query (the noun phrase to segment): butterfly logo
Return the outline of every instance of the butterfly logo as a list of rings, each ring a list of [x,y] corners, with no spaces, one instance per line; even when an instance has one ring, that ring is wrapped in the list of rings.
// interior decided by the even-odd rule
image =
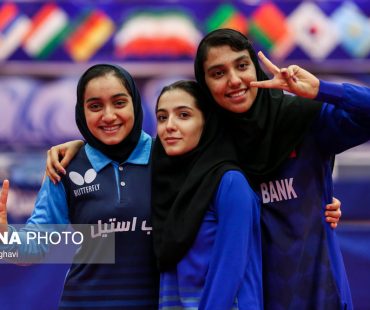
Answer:
[[[97,175],[96,171],[94,169],[90,169],[86,171],[84,176],[80,175],[78,172],[72,171],[69,173],[69,177],[72,182],[77,185],[81,186],[85,183],[88,184],[92,183],[95,179]]]

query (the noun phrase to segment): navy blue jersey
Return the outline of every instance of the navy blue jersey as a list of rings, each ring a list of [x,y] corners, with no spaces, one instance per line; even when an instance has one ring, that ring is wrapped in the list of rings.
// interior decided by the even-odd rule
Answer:
[[[333,194],[332,173],[332,164],[333,156],[347,149],[365,142],[370,139],[370,89],[357,88],[350,85],[332,85],[321,81],[320,94],[324,100],[325,91],[329,93],[328,98],[336,105],[324,104],[320,115],[301,144],[275,173],[253,180],[263,203],[261,216],[263,266],[264,300],[265,309],[282,310],[292,309],[309,310],[352,309],[351,295],[341,253],[335,232],[325,220],[324,214],[326,204],[331,203]]]
[[[68,167],[62,182],[54,185],[47,177],[38,194],[33,213],[20,233],[23,239],[23,232],[29,230],[40,224],[96,224],[100,223],[109,225],[117,223],[126,224],[130,223],[130,228],[117,232],[111,232],[115,237],[115,264],[97,264],[73,263],[66,277],[59,309],[158,309],[159,276],[156,269],[152,241],[151,227],[150,180],[150,166],[149,162],[152,142],[152,138],[143,131],[138,144],[125,163],[119,165],[97,150],[88,145],[81,149]],[[85,259],[97,257],[106,251],[111,250],[110,238],[100,238],[102,242],[95,242],[93,247],[89,246],[91,240],[85,239],[74,258],[75,262],[84,255]],[[47,249],[43,244],[23,242],[19,249],[20,256],[31,255],[42,256]]]

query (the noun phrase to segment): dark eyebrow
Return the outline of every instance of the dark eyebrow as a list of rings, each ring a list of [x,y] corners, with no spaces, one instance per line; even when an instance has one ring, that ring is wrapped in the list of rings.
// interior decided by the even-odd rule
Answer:
[[[129,98],[129,95],[125,93],[120,93],[113,95],[111,98],[113,99],[121,97],[125,97]],[[98,97],[92,97],[90,98],[85,101],[86,103],[88,102],[95,101],[101,99]]]
[[[184,109],[195,110],[191,107],[187,106],[178,106],[173,109],[178,110]],[[165,112],[168,110],[161,108],[159,109],[158,110],[157,108],[156,113],[161,112]]]
[[[247,55],[242,55],[233,60],[234,63],[236,63],[240,61],[245,60],[251,61],[251,58]],[[222,64],[216,64],[207,69],[207,72],[209,72],[219,67],[221,67],[224,65]]]

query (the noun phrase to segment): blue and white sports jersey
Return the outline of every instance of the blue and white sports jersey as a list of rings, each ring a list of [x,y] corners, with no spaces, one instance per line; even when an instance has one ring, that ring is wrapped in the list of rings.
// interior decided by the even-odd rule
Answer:
[[[363,143],[370,139],[370,89],[347,84],[339,85],[321,81],[319,99],[333,104],[325,103],[320,115],[300,145],[283,164],[276,173],[252,181],[257,185],[263,205],[261,215],[263,264],[264,302],[265,309],[278,310],[308,310],[353,309],[351,295],[341,253],[335,231],[325,221],[324,213],[326,204],[331,203],[333,194],[332,173],[332,160],[335,155],[350,148]]]
[[[39,192],[33,213],[23,230],[27,230],[31,224],[90,224],[118,222],[132,224],[131,228],[115,233],[115,264],[86,264],[78,263],[72,264],[65,281],[59,309],[158,309],[158,301],[159,277],[156,267],[152,243],[151,222],[150,166],[149,161],[151,152],[152,138],[143,131],[138,144],[125,163],[119,165],[97,150],[88,145],[82,148],[67,168],[67,173],[59,184],[55,185],[47,178]],[[93,247],[86,247],[87,242],[82,243],[81,248],[75,255],[75,260],[83,254],[89,257],[95,257],[107,250],[107,243],[103,241],[95,243]],[[35,244],[31,244],[19,249],[22,253],[42,251],[46,249]]]

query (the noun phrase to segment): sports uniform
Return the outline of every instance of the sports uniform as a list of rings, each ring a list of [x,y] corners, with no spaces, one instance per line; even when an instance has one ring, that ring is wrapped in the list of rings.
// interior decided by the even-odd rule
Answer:
[[[294,309],[352,309],[351,295],[341,253],[335,231],[325,221],[324,213],[326,204],[331,203],[333,194],[332,171],[333,155],[370,140],[370,89],[349,84],[336,84],[320,81],[320,91],[316,100],[332,103],[323,105],[321,112],[302,142],[292,153],[290,157],[272,174],[253,179],[263,204],[261,216],[263,264],[264,301],[265,309],[281,310]]]

